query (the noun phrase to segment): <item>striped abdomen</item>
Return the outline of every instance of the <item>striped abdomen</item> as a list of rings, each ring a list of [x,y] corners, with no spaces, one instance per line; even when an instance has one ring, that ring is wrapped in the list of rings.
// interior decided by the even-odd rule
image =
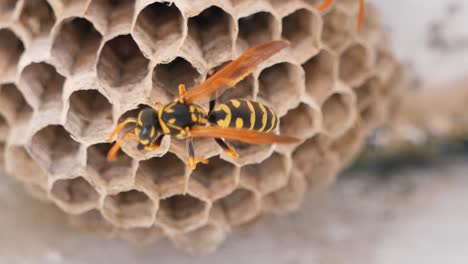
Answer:
[[[242,99],[232,99],[227,102],[219,105],[210,113],[209,118],[210,122],[224,128],[228,127],[248,129],[264,132],[270,132],[278,127],[278,117],[270,107],[260,103]]]

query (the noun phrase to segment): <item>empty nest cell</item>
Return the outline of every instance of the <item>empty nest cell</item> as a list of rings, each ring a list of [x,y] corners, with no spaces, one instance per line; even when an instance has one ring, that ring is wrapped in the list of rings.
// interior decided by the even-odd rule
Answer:
[[[61,207],[65,211],[72,214],[79,214],[92,209],[96,207],[99,197],[99,195],[92,185],[86,180],[82,177],[78,177],[71,179],[60,179],[54,182],[50,191],[50,195],[57,205]]]
[[[258,215],[260,208],[259,199],[253,191],[243,188],[239,188],[227,196],[221,199],[216,201],[216,204],[222,208],[227,221],[228,221],[231,227],[239,226],[252,220]]]
[[[191,17],[188,22],[188,31],[189,37],[188,41],[198,46],[198,48],[207,64],[211,67],[231,58],[233,50],[232,34],[234,21],[230,14],[226,13],[223,9],[213,6],[206,9],[195,17]]]
[[[278,23],[275,18],[271,13],[267,12],[259,12],[239,19],[238,22],[239,33],[238,37],[238,41],[245,41],[249,47],[269,41],[274,39],[275,36],[279,30],[277,25]]]
[[[302,70],[299,66],[286,62],[279,63],[265,69],[260,73],[259,80],[259,92],[258,96],[268,101],[279,116],[283,115],[297,103],[302,95],[304,90],[304,82],[303,84],[304,75]]]
[[[60,110],[62,107],[62,94],[65,78],[56,71],[55,67],[44,62],[40,62],[38,63],[33,63],[24,68],[20,77],[20,84],[25,90],[25,94],[29,96],[29,101],[32,105],[34,107],[40,110],[51,110],[49,109]]]
[[[148,195],[143,192],[136,190],[129,190],[112,195],[108,195],[104,199],[102,211],[104,217],[113,224],[117,226],[126,228],[143,227],[148,227],[152,225],[154,221],[154,216],[158,206],[152,201]]]
[[[338,156],[341,162],[341,166],[344,167],[348,166],[349,164],[359,152],[363,143],[364,139],[364,135],[365,133],[363,125],[360,121],[356,121],[350,129],[342,136],[334,141],[330,146],[331,150],[338,154]]]
[[[81,73],[79,72],[91,71],[96,61],[97,54],[102,38],[101,34],[96,30],[91,22],[83,18],[70,18],[63,21],[58,30],[58,33],[52,44],[51,54],[58,69],[64,72],[65,75],[71,75]]]
[[[225,240],[226,234],[222,227],[210,224],[204,226],[193,231],[187,233],[174,236],[172,239],[177,247],[183,249],[192,254],[202,254],[200,255],[208,254],[215,251],[216,248]]]
[[[335,92],[330,96],[326,99],[322,106],[323,123],[322,124],[325,131],[331,136],[340,135],[349,127],[351,122],[354,117],[353,112],[354,114],[351,95],[343,93],[339,93]]]
[[[71,223],[81,229],[88,232],[96,233],[105,235],[109,235],[113,232],[114,228],[111,223],[106,220],[98,209],[94,209],[78,215],[73,215],[71,218]]]
[[[296,170],[292,170],[287,185],[276,191],[271,193],[268,195],[263,197],[262,202],[262,206],[264,210],[273,212],[278,213],[285,213],[293,211],[298,209],[303,201],[307,186],[307,183],[302,173]]]
[[[166,2],[156,2],[145,7],[138,15],[132,34],[146,55],[160,58],[171,50],[181,45],[183,40],[183,33],[185,25],[181,12],[174,3]]]
[[[131,242],[133,242],[139,244],[139,245],[144,244],[149,244],[155,242],[161,238],[165,236],[163,229],[157,226],[153,226],[151,227],[123,229],[119,229],[117,232],[118,235],[123,238]]]
[[[31,157],[25,148],[21,146],[9,146],[6,150],[5,154],[7,158],[8,162],[6,165],[7,172],[24,182],[30,183],[34,183],[43,187],[45,187],[47,183],[47,176],[44,172]]]
[[[377,101],[377,96],[380,88],[383,86],[380,81],[377,77],[373,77],[369,79],[364,83],[364,84],[355,88],[354,89],[357,99],[357,103],[359,110],[363,110],[369,106],[373,102]]]
[[[188,195],[176,195],[160,200],[160,208],[157,214],[157,221],[160,225],[178,232],[183,233],[193,230],[202,225],[207,221],[209,207],[207,203],[195,197]]]
[[[12,15],[14,11],[16,6],[17,0],[0,0],[0,22],[7,21],[9,20]]]
[[[0,80],[6,77],[1,76],[6,76],[13,80],[16,70],[17,65],[20,58],[25,49],[23,42],[19,38],[13,31],[7,28],[2,28],[4,29],[0,29]]]
[[[337,77],[337,69],[338,61],[336,56],[333,52],[326,49],[322,49],[318,54],[307,61],[302,65],[303,69],[305,73],[306,85],[306,93],[316,100],[318,103],[322,103],[325,98],[330,94],[333,88],[334,83]]]
[[[178,84],[185,84],[188,90],[189,89],[202,81],[203,76],[198,71],[189,61],[181,57],[178,57],[171,61],[172,62],[157,64],[153,70],[152,77],[152,81],[153,85],[151,97],[154,101],[158,101],[164,103],[171,101],[178,96]]]
[[[26,101],[21,92],[20,92],[15,84],[5,84],[0,86],[0,104],[4,111],[10,112],[11,121],[15,125],[28,121],[32,115],[33,110]]]
[[[74,136],[91,140],[106,140],[113,126],[112,115],[112,106],[108,99],[96,90],[80,90],[72,93],[70,97],[70,107],[67,114],[67,120],[65,124],[67,128]]]
[[[116,31],[127,31],[131,24],[134,13],[135,4],[135,0],[91,0],[88,7],[86,11],[86,16],[92,17],[93,23],[96,27],[103,32],[107,32],[107,35],[112,35]]]
[[[20,18],[21,23],[35,36],[41,35],[45,35],[49,34],[51,29],[55,22],[56,18],[54,13],[49,3],[45,0],[25,0],[24,5],[21,11]]]
[[[246,99],[251,100],[254,98],[255,90],[255,84],[256,80],[255,79],[251,74],[244,79],[238,83],[231,89],[227,89],[221,93],[217,99],[217,102],[220,103],[226,102],[231,99]]]
[[[97,74],[99,79],[108,86],[127,92],[131,91],[135,85],[142,81],[148,75],[148,67],[149,61],[143,55],[131,35],[120,35],[105,43],[100,53],[97,65]]]
[[[334,8],[324,16],[323,19],[324,28],[323,26],[322,40],[326,46],[337,52],[342,51],[349,43],[351,41],[353,32],[356,30],[354,21],[354,17],[346,13],[341,9],[337,8]]]
[[[339,64],[339,77],[344,81],[350,85],[353,86],[365,79],[371,68],[370,62],[371,58],[370,50],[365,46],[359,43],[355,43],[351,45],[341,54]]]
[[[0,115],[0,142],[4,142],[7,140],[10,128],[8,123],[4,116],[1,113]]]
[[[87,150],[87,164],[88,168],[93,170],[108,189],[112,189],[124,185],[124,186],[133,184],[133,159],[121,151],[117,154],[116,160],[109,162],[106,157],[108,152],[112,146],[112,144],[106,143],[100,143],[93,145],[89,146]]]
[[[144,182],[149,188],[153,188],[162,199],[183,192],[186,184],[185,169],[185,163],[172,153],[167,153],[161,157],[155,157],[144,161],[140,161],[139,167],[136,174],[136,177]]]
[[[34,134],[28,147],[32,156],[39,164],[42,168],[53,174],[56,173],[68,173],[76,166],[79,161],[78,160],[80,144],[72,139],[71,135],[60,125],[48,125],[38,131]]]
[[[202,197],[208,200],[214,200],[222,197],[232,192],[237,186],[239,180],[238,169],[232,164],[223,160],[218,157],[214,157],[210,159],[208,164],[201,164],[196,167],[198,168],[191,173],[189,184],[189,192],[196,195],[198,197]]]
[[[315,134],[320,128],[321,119],[320,117],[320,113],[308,105],[304,103],[300,103],[297,107],[289,111],[285,116],[281,117],[280,122],[280,128],[281,134],[292,136],[299,138],[307,138]]]

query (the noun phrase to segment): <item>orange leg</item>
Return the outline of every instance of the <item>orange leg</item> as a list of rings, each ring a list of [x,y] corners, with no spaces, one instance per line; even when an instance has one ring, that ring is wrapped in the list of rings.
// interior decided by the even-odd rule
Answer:
[[[360,30],[362,26],[364,18],[365,9],[364,4],[364,0],[360,0],[359,7],[359,14],[358,18],[357,25],[358,30]]]
[[[207,164],[208,162],[208,160],[204,158],[196,157],[195,158],[195,153],[193,144],[193,140],[191,137],[187,137],[186,141],[187,145],[187,148],[189,156],[189,160],[187,165],[190,170],[194,170],[195,169],[197,164],[200,163]]]
[[[107,155],[107,159],[108,161],[112,161],[115,160],[119,150],[124,141],[128,139],[133,139],[138,140],[138,137],[132,132],[130,132],[126,134],[120,139],[115,143],[109,151]]]
[[[334,1],[335,0],[325,0],[324,2],[320,4],[317,8],[321,11],[329,7]]]
[[[113,131],[109,137],[108,140],[110,142],[114,141],[115,136],[128,124],[131,123],[137,123],[137,120],[134,118],[127,118],[127,119],[120,123]]]

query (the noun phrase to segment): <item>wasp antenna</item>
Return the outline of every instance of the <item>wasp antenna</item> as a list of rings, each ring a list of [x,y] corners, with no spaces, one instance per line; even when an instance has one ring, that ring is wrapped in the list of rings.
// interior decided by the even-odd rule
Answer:
[[[111,134],[108,139],[109,142],[113,142],[115,137],[116,137],[119,132],[128,124],[133,123],[137,123],[137,120],[134,118],[127,118],[122,122],[118,124],[116,128],[115,128]]]

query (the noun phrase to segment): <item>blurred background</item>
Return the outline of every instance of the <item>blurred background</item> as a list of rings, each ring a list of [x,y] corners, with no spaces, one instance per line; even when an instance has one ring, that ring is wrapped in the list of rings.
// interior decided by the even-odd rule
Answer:
[[[466,249],[468,245],[468,168],[466,146],[463,137],[440,147],[430,156],[426,148],[415,146],[418,150],[408,157],[395,159],[391,154],[385,154],[374,160],[364,159],[341,175],[337,183],[327,193],[309,194],[299,212],[284,216],[272,216],[248,232],[238,232],[230,236],[217,252],[208,256],[195,258],[184,255],[164,241],[148,246],[134,245],[124,241],[108,240],[97,235],[83,233],[68,225],[66,217],[54,207],[39,202],[26,195],[21,187],[6,177],[0,176],[0,263],[88,263],[102,261],[109,263],[238,263],[242,261],[259,263],[468,263]],[[424,105],[423,110],[434,112],[456,94],[466,94],[468,81],[468,2],[461,0],[373,0],[380,10],[381,18],[392,37],[393,45],[398,56],[415,74],[414,93],[406,104],[418,104],[418,98],[436,98],[442,104]]]

